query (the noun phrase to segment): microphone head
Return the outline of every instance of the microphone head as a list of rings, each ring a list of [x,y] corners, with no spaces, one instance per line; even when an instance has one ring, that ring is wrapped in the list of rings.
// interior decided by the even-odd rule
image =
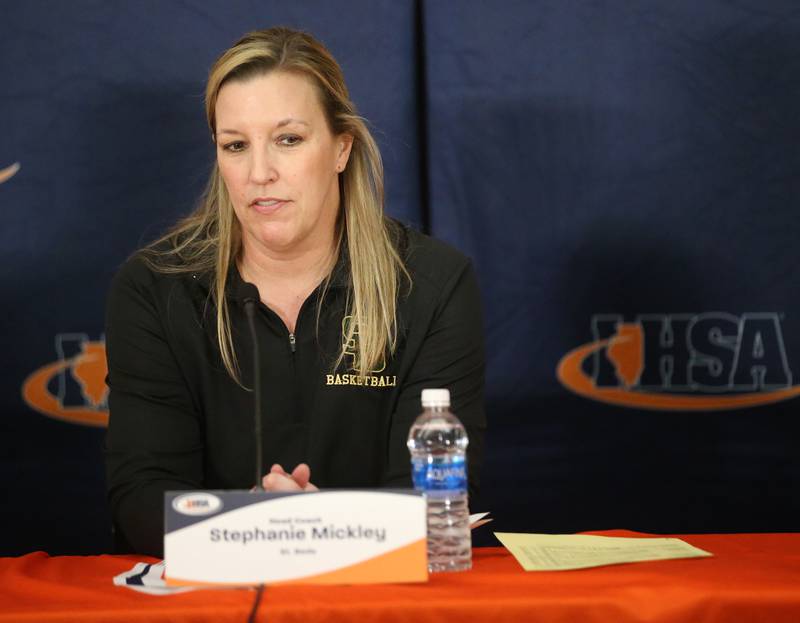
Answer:
[[[254,284],[247,282],[242,282],[239,287],[237,293],[237,300],[244,305],[250,303],[254,303],[256,304],[260,302],[260,295],[258,289]]]

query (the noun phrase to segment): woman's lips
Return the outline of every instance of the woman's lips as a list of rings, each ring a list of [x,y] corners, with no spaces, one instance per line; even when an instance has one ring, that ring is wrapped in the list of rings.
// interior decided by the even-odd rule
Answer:
[[[260,199],[251,203],[249,206],[259,213],[267,215],[275,212],[289,202],[287,200],[275,199]]]

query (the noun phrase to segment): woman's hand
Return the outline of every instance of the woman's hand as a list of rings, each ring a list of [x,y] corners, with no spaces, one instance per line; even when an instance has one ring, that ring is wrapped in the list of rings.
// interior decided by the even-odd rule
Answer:
[[[318,491],[318,488],[310,482],[310,467],[304,463],[300,463],[289,475],[280,464],[274,464],[267,475],[262,478],[262,485],[265,491]]]

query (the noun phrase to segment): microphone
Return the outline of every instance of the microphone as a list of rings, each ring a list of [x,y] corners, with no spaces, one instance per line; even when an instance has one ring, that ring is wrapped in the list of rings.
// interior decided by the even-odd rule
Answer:
[[[262,484],[263,470],[261,392],[260,357],[258,340],[256,335],[254,318],[256,307],[260,301],[259,291],[253,283],[243,282],[238,289],[238,298],[243,305],[248,321],[253,349],[254,423],[256,455],[255,460],[255,491],[264,491]]]

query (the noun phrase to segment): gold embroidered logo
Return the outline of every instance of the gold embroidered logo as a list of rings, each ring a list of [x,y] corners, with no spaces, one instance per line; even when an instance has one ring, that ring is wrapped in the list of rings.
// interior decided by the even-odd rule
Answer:
[[[350,368],[357,374],[326,374],[326,385],[349,385],[369,387],[396,387],[396,375],[379,375],[386,367],[385,360],[381,361],[379,367],[370,371],[372,373],[363,377],[356,373],[361,371],[356,365],[358,354],[358,345],[359,329],[357,325],[353,326],[352,336],[348,339],[353,318],[349,315],[342,319],[342,343],[344,355],[350,358]]]
[[[348,315],[342,319],[342,343],[345,355],[351,357],[351,363],[350,368],[356,372],[361,372],[360,368],[356,366],[359,334],[359,326],[353,322],[352,316]],[[377,369],[370,370],[373,373],[378,373],[384,370],[386,366],[385,359]],[[348,334],[352,323],[354,326],[352,336],[348,341]]]
[[[326,374],[326,385],[349,385],[371,387],[392,387],[396,386],[396,375],[369,375],[363,378],[354,374]]]

